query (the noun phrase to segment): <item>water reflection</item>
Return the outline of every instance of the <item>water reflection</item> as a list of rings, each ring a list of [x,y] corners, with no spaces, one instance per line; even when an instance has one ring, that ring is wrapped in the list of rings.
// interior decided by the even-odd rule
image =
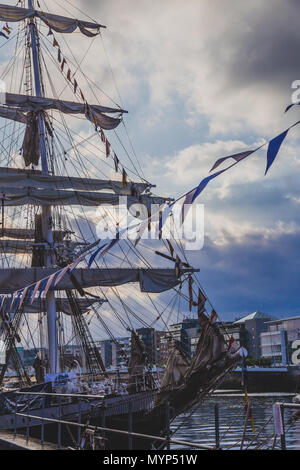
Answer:
[[[214,408],[215,404],[219,404],[220,428],[220,448],[236,450],[240,449],[240,444],[243,433],[245,416],[244,405],[244,401],[242,397],[229,396],[231,397],[214,397],[210,398],[192,415],[188,414],[182,415],[175,420],[172,425],[172,430],[175,430],[180,424],[180,428],[174,437],[192,442],[215,446],[215,441]],[[252,431],[250,421],[246,429],[245,440],[243,448],[249,447],[250,449],[261,448],[272,448],[274,432],[274,426],[272,416],[272,407],[275,402],[291,402],[291,398],[273,397],[251,397],[252,410],[256,431],[255,435]],[[286,443],[288,449],[300,450],[300,420],[296,423],[286,427]],[[285,410],[285,423],[293,413],[292,410]],[[280,448],[280,440],[278,437],[274,448]],[[180,448],[173,445],[172,449]]]

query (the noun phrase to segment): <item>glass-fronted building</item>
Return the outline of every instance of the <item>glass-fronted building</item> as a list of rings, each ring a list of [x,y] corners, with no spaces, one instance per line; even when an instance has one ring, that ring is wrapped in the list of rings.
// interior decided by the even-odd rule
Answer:
[[[293,346],[297,340],[300,340],[300,316],[294,317],[267,322],[267,326],[268,330],[260,334],[261,346],[261,355],[264,357],[271,358],[274,365],[283,365],[292,364],[292,357],[294,350]]]

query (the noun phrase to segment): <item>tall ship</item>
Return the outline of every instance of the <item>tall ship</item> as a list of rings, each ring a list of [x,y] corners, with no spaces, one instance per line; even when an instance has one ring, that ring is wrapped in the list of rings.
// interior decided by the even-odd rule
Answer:
[[[31,413],[30,428],[40,427],[39,416],[70,421],[78,421],[78,395],[94,396],[90,402],[81,401],[80,420],[117,429],[128,429],[128,415],[133,415],[133,430],[159,436],[165,433],[165,412],[167,403],[171,420],[190,409],[213,391],[236,365],[239,355],[232,340],[219,328],[214,311],[199,281],[197,267],[191,266],[181,241],[160,237],[156,240],[140,240],[141,232],[152,230],[149,214],[152,205],[156,205],[158,214],[171,207],[172,199],[153,194],[155,186],[146,180],[140,163],[124,144],[126,111],[108,97],[98,84],[88,78],[82,63],[91,46],[89,42],[101,37],[105,27],[97,22],[48,12],[48,2],[18,1],[17,6],[0,4],[1,46],[3,57],[0,79],[6,86],[1,95],[1,141],[0,190],[1,208],[0,245],[1,255],[0,282],[1,338],[6,357],[0,371],[0,430],[23,430],[25,418],[15,413]],[[188,358],[176,340],[169,334],[169,354],[166,366],[160,374],[153,369],[137,331],[137,327],[162,325],[167,332],[175,313],[182,316],[187,306],[198,316],[200,332],[194,360]],[[118,370],[107,372],[97,341],[101,335],[118,345],[117,332],[126,330],[131,338],[130,353],[122,351],[128,372],[123,377]],[[124,212],[115,212],[122,199],[126,205],[125,212],[136,221],[137,238],[119,236],[129,231],[121,225]],[[32,374],[24,364],[20,352],[21,346],[37,350]],[[86,51],[80,63],[72,53],[72,41]],[[122,446],[120,438],[112,435],[106,446]],[[104,239],[113,227],[115,237]],[[66,396],[59,403],[55,393]],[[154,224],[161,229],[159,216]],[[22,392],[33,392],[29,399]]]

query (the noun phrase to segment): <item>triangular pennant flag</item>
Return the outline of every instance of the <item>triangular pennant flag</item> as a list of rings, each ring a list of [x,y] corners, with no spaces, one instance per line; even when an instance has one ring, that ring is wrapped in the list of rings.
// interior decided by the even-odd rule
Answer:
[[[287,134],[290,129],[288,129],[281,134],[270,141],[267,154],[267,164],[265,174],[266,175],[269,169],[273,163],[285,138]]]
[[[67,74],[67,78],[70,82],[71,80],[71,71],[69,67]]]
[[[119,168],[119,160],[116,154],[115,153],[114,151],[114,159],[115,171],[118,172]]]
[[[78,84],[75,78],[74,81],[74,94],[76,94],[78,86]]]
[[[17,295],[13,303],[13,309],[15,310],[19,308],[20,299],[22,295],[23,291],[19,291],[18,290]]]
[[[65,268],[60,271],[54,283],[54,287],[58,286],[57,285],[67,272],[70,268],[71,267],[67,266]]]
[[[103,143],[106,143],[106,138],[103,130],[101,129],[100,128],[101,140]]]
[[[217,168],[220,164],[227,160],[231,158],[235,160],[237,162],[241,161],[258,150],[259,149],[254,149],[256,150],[252,150],[239,153],[225,157],[218,159],[213,166],[210,171],[210,172]]]
[[[106,245],[107,247],[107,243],[103,245],[94,252],[91,256],[89,260],[88,267],[89,268],[91,268],[91,266],[98,255],[102,250]]]
[[[37,292],[39,289],[39,287],[41,283],[41,281],[38,281],[35,285],[31,298],[31,302],[29,303],[33,304],[33,302],[36,296]]]
[[[106,141],[106,157],[108,158],[110,155],[110,149],[111,145],[109,141],[108,140],[107,138]]]
[[[10,29],[5,26],[2,28],[2,29],[7,32],[8,35],[12,34],[11,33]]]
[[[224,172],[230,168],[230,167],[225,169],[211,175],[205,178],[201,181],[194,194],[192,200],[192,204],[195,200],[205,188],[210,181]]]
[[[55,278],[57,274],[58,273],[55,273],[53,274],[49,277],[45,287],[44,294],[44,295],[48,295],[47,294],[52,285]]]
[[[44,291],[48,281],[48,277],[47,279],[42,280],[39,288],[39,292],[38,299],[40,299],[42,295],[42,294]]]
[[[47,35],[48,36],[53,35],[52,29],[50,27]]]
[[[85,97],[81,89],[80,90],[80,94],[83,101],[85,101]]]
[[[59,47],[58,52],[58,62],[61,63],[62,59],[61,53],[61,49]]]
[[[182,206],[181,215],[181,224],[183,224],[186,216],[187,216],[188,212],[193,201],[194,196],[196,192],[197,188],[191,191],[192,192],[187,193],[185,200]]]
[[[123,188],[126,189],[127,187],[127,176],[128,176],[124,168],[123,167],[122,180]]]
[[[53,43],[53,47],[57,47],[59,44],[55,37],[54,36]]]
[[[163,239],[162,238],[162,234],[163,222],[163,217],[162,219],[163,214],[161,210],[159,213],[159,224],[158,231],[159,229],[158,234],[159,240]]]
[[[22,305],[24,301],[26,295],[28,291],[29,287],[25,287],[22,294],[20,301],[19,307],[21,308]]]
[[[67,62],[65,58],[64,57],[61,65],[61,69],[63,72],[65,64],[67,64]]]
[[[96,115],[94,112],[93,117],[93,118],[95,126],[95,130],[97,133],[98,125],[98,120]]]
[[[7,39],[8,39],[10,38],[1,31],[0,32],[0,36],[2,36]]]

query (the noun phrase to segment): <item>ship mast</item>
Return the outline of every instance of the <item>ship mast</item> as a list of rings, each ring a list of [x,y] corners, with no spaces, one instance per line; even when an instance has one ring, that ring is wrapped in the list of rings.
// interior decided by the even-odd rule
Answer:
[[[46,296],[46,307],[48,331],[49,365],[49,369],[50,373],[54,373],[59,372],[58,343],[56,316],[56,304],[55,293],[50,290]],[[41,97],[43,96],[41,84],[40,65],[40,60],[39,51],[37,43],[38,32],[33,17],[30,22],[31,43],[35,84],[36,97]],[[49,248],[53,246],[52,222],[51,207],[42,206],[42,218],[43,236],[48,245],[48,249],[45,250],[45,267],[52,267],[51,252]],[[42,171],[43,175],[48,175],[49,173],[47,158],[45,135],[45,127],[43,114],[40,113],[38,118],[40,142],[41,158]],[[29,9],[33,9],[33,0],[28,0],[28,5]]]

